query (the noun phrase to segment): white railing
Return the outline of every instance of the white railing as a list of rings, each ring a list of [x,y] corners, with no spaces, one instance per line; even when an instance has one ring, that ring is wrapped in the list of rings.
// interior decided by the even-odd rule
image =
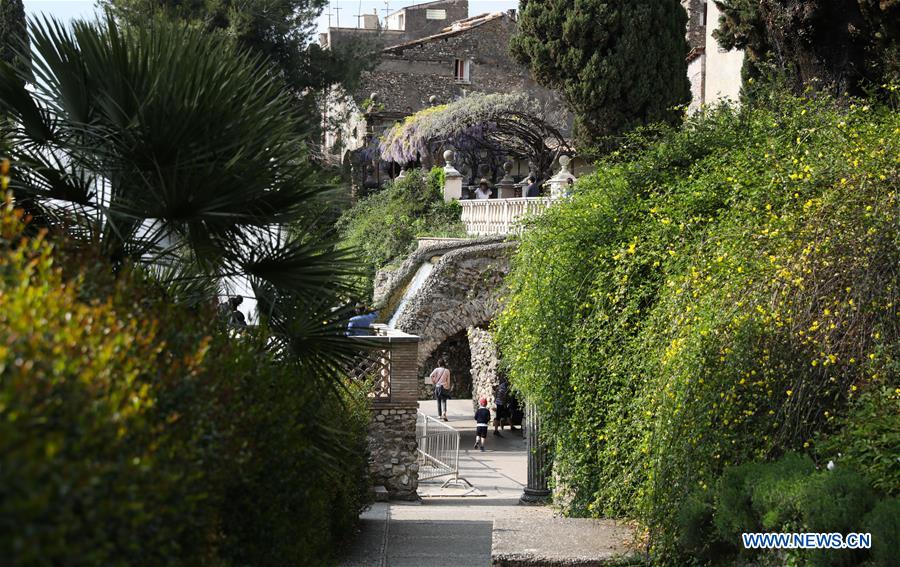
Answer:
[[[541,213],[552,204],[553,199],[546,197],[518,198],[498,199],[464,200],[458,201],[462,207],[461,219],[464,224],[469,235],[499,235],[518,234],[523,230],[519,221],[524,217]]]

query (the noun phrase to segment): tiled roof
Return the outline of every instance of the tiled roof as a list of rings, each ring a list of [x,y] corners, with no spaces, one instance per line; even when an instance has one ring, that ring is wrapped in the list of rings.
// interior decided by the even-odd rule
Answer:
[[[487,23],[506,16],[504,12],[496,12],[494,13],[488,13],[462,20],[457,21],[447,27],[442,29],[440,33],[387,47],[382,51],[387,52],[399,51],[420,44],[449,37],[471,30]]]

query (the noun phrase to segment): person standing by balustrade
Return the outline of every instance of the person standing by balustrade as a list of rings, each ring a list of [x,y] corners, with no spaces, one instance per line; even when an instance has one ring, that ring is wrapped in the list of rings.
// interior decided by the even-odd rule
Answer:
[[[475,199],[491,199],[491,190],[488,183],[486,179],[482,178],[479,183],[478,188],[475,193]]]
[[[540,186],[535,176],[531,175],[528,179],[528,184],[526,188],[523,196],[528,197],[538,197],[540,193]]]

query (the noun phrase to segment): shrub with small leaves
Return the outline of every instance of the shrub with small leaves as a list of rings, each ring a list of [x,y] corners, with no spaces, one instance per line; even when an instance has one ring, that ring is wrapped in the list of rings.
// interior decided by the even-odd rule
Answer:
[[[368,415],[365,392],[348,383],[339,397],[304,378],[305,369],[268,351],[263,336],[225,336],[212,307],[188,308],[174,304],[159,287],[139,272],[124,267],[116,274],[96,251],[68,245],[63,239],[51,245],[43,234],[28,239],[22,212],[9,199],[0,211],[0,412],[0,553],[5,565],[289,565],[333,562],[335,551],[366,504],[366,430]]]
[[[375,271],[411,252],[417,236],[461,237],[466,234],[460,219],[461,209],[457,202],[445,203],[442,196],[443,172],[441,168],[434,168],[429,172],[416,169],[408,171],[405,177],[396,179],[386,188],[362,200],[344,213],[337,223],[343,245],[356,249],[374,277]]]

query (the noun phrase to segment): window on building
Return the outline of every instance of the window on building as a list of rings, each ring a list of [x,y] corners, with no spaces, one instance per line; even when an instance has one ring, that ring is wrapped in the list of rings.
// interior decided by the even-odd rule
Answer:
[[[426,20],[445,20],[447,17],[445,9],[426,9]]]
[[[454,74],[456,82],[463,83],[469,83],[470,79],[471,61],[455,59]]]
[[[400,14],[399,16],[398,14],[398,29],[401,30],[405,30],[405,16],[404,14]]]

